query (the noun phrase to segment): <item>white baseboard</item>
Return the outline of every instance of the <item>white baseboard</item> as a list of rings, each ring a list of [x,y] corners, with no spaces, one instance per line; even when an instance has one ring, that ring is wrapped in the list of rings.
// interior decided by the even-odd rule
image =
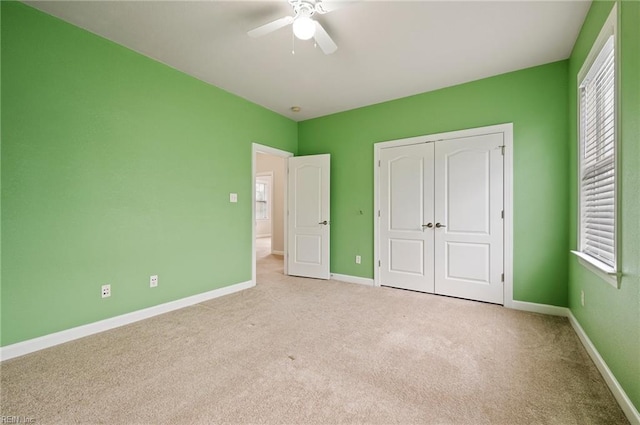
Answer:
[[[271,254],[277,255],[284,256],[284,251],[281,251],[273,250],[272,249]]]
[[[271,236],[271,234],[260,234],[256,235],[256,238],[270,238]]]
[[[627,418],[632,425],[640,425],[640,414],[631,401],[597,350],[573,314],[570,311],[568,317],[573,328],[593,361],[603,377],[609,388],[625,414]]]
[[[565,307],[561,307],[550,305],[533,303],[513,300],[513,301],[509,303],[505,303],[505,307],[511,308],[513,309],[555,316],[568,317],[570,313],[569,309]]]
[[[0,361],[7,360],[77,339],[129,324],[155,316],[186,307],[226,295],[250,288],[256,285],[254,281],[247,281],[169,302],[96,322],[80,326],[6,346],[0,348]]]
[[[370,286],[374,286],[374,280],[372,279],[354,276],[339,274],[331,274],[331,279],[349,283],[353,283],[365,285]]]

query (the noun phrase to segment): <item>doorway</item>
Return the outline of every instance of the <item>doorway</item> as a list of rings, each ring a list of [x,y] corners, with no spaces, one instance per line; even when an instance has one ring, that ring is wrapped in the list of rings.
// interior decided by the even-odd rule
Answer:
[[[376,254],[378,261],[375,284],[507,305],[512,299],[511,274],[511,125],[503,125],[400,140],[376,144]]]
[[[287,274],[286,260],[287,246],[286,234],[287,174],[287,157],[293,157],[293,153],[254,143],[252,150],[252,179],[253,183],[252,200],[252,282],[258,283],[258,267],[262,268],[261,272],[278,273]]]
[[[258,265],[267,263],[264,258],[269,256],[270,263],[266,269],[267,272],[323,279],[330,279],[329,240],[330,236],[329,199],[330,154],[322,154],[293,157],[292,153],[267,146],[253,143],[252,149],[252,281],[255,285],[258,280]],[[270,240],[257,239],[258,216],[264,217],[264,209],[272,209]],[[271,176],[271,207],[265,206],[263,201],[266,197],[264,186],[256,184],[260,182],[259,174]],[[257,247],[269,250],[269,254],[264,257],[257,257]]]

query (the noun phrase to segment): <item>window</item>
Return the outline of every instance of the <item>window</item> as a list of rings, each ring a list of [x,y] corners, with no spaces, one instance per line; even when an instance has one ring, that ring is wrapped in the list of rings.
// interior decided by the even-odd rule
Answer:
[[[268,210],[267,185],[266,182],[256,182],[256,219],[269,219]]]
[[[579,251],[575,253],[591,267],[595,267],[598,272],[604,273],[608,281],[615,280],[617,286],[616,245],[617,241],[616,204],[616,190],[617,94],[615,33],[616,7],[612,12],[578,76],[578,115],[580,155],[579,160],[579,182],[580,206]]]

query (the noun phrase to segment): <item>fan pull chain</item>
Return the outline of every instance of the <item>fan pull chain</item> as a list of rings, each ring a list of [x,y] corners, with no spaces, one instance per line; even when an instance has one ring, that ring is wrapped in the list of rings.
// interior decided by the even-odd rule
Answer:
[[[295,36],[293,32],[291,33],[292,37],[292,55],[295,55]]]

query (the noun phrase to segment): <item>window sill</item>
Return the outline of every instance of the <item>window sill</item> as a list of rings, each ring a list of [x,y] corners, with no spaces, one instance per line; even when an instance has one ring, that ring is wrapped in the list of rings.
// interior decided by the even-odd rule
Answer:
[[[617,289],[620,288],[621,273],[616,271],[615,269],[579,251],[570,251],[578,257],[580,263],[587,269]]]

